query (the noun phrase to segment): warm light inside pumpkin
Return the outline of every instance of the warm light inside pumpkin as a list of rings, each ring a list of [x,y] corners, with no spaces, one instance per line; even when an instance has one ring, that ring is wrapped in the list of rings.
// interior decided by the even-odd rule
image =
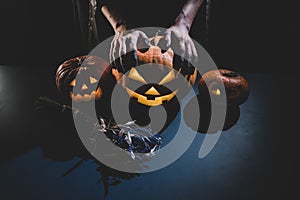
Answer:
[[[130,97],[136,98],[138,102],[144,105],[151,106],[155,106],[162,105],[164,101],[169,101],[175,97],[178,91],[178,90],[168,93],[170,94],[163,95],[159,92],[155,86],[150,87],[145,93],[140,93],[133,91],[126,86],[125,87],[125,88]],[[137,69],[133,68],[132,67],[129,73],[128,78],[138,81],[142,83],[147,84],[147,82],[138,71]],[[174,69],[171,69],[162,79],[158,84],[160,86],[171,81],[175,79],[176,75]],[[148,97],[151,96],[153,97]]]
[[[94,84],[98,82],[99,81],[95,78],[91,77],[89,77],[90,81],[90,84]]]
[[[213,94],[217,96],[220,96],[221,94],[221,93],[220,89],[213,89],[212,91],[212,95]]]
[[[70,96],[72,100],[76,102],[85,101],[89,101],[93,99],[100,99],[102,95],[102,90],[99,86],[95,91],[93,91],[89,94],[79,94],[79,93],[75,95],[74,94],[71,90],[70,95]],[[98,83],[98,80],[95,78],[91,76],[90,76],[88,80],[90,84],[94,84]],[[89,89],[88,83],[83,83],[80,88],[81,91],[84,91]],[[69,85],[73,87],[75,87],[77,83],[76,84],[76,79],[75,79],[71,81]]]
[[[162,85],[173,80],[174,78],[175,80],[175,74],[174,70],[171,70],[160,82],[159,84]]]
[[[147,83],[144,79],[138,72],[135,68],[131,68],[131,69],[128,76],[130,77],[128,78],[130,78],[137,81],[141,82],[145,84],[147,84]]]
[[[89,87],[85,84],[83,84],[81,88],[81,90],[87,90],[88,88]]]
[[[149,99],[145,96],[136,92],[133,91],[126,87],[126,90],[128,94],[132,97],[136,98],[138,102],[144,105],[151,106],[155,106],[162,105],[164,101],[168,101],[167,102],[173,99],[176,95],[178,91],[178,90],[169,94],[162,96],[155,97],[154,99]]]
[[[103,93],[101,88],[99,86],[98,89],[96,91],[92,91],[91,94],[86,94],[82,95],[80,94],[74,95],[73,92],[70,92],[70,96],[73,101],[78,102],[85,101],[89,101],[93,99],[100,99]]]
[[[75,87],[76,83],[76,79],[75,78],[72,82],[71,80],[70,86]]]
[[[152,86],[148,91],[147,90],[145,94],[148,95],[152,95],[157,96],[161,94]]]

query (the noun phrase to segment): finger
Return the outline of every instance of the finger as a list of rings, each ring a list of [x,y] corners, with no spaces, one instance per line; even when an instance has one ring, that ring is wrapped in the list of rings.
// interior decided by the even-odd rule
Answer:
[[[117,50],[119,45],[117,39],[114,43],[114,45],[112,51],[112,58],[114,63],[116,67],[118,67],[116,63],[116,61],[118,57],[118,52],[117,54],[118,51]]]
[[[134,36],[130,35],[129,35],[126,40],[126,44],[128,47],[128,53],[129,51],[133,51],[137,50],[137,40]]]
[[[180,50],[182,62],[181,74],[185,76],[188,79],[190,64],[191,57],[191,53],[190,46],[189,47],[188,43],[183,44],[183,42],[180,42]]]
[[[126,68],[124,61],[127,59],[125,59],[126,49],[126,44],[125,40],[121,39],[119,41],[120,46],[119,51],[120,66],[123,72],[125,72],[125,68]]]
[[[128,48],[128,52],[126,58],[127,63],[127,67],[129,70],[132,66],[133,67],[137,66],[138,62],[137,53],[136,55],[137,47],[137,40],[133,40],[131,36],[127,41],[129,49]]]
[[[174,37],[174,40],[172,37],[172,42],[171,47],[174,51],[173,65],[173,69],[174,68],[177,70],[181,69],[183,64],[184,52],[184,45],[181,41],[181,44],[178,40],[178,38]]]
[[[191,44],[189,43],[187,43],[185,47],[186,50],[185,57],[189,64],[190,66],[192,59],[193,56]]]
[[[187,43],[186,48],[185,61],[183,63],[184,74],[187,75],[186,77],[188,81],[190,77],[193,74],[195,69],[192,63],[193,53],[191,43]]]
[[[117,72],[124,73],[124,69],[122,67],[121,62],[121,58],[119,57],[115,59],[115,63],[116,69],[119,71]]]
[[[114,43],[116,38],[114,37],[112,40],[111,44],[110,45],[109,59],[110,63],[114,62],[113,61],[113,57],[112,55],[113,53]]]
[[[185,56],[186,52],[185,45],[183,41],[180,41],[178,45],[178,52],[180,56],[182,61],[185,60]]]
[[[191,75],[191,68],[192,68],[187,60],[184,60],[182,66],[181,70],[181,74],[188,80],[189,80],[189,76]]]
[[[198,62],[198,55],[197,50],[193,42],[192,43],[191,47],[192,49],[192,56],[193,54],[192,61],[193,65],[196,66]]]
[[[157,45],[160,47],[162,53],[164,53],[168,50],[171,43],[171,37],[168,33],[168,35],[166,35],[161,39],[159,41]]]
[[[137,32],[139,33],[138,37],[144,40],[146,44],[149,42],[149,38],[148,37],[144,32],[141,31]]]
[[[114,69],[115,67],[113,61],[113,55],[112,57],[113,52],[112,48],[113,50],[113,41],[110,46],[109,59],[110,65],[111,63]]]
[[[150,46],[150,41],[146,34],[144,32],[140,31],[138,31],[136,37],[133,37],[133,40],[136,40],[136,48],[138,49],[145,50],[143,49],[148,49]]]
[[[185,38],[183,37],[184,36],[175,32],[173,32],[173,34],[171,36],[171,47],[175,53],[176,53],[180,56],[182,61],[184,60],[186,50],[185,47]]]
[[[129,51],[131,52],[127,52],[124,56],[123,54],[122,61],[123,59],[124,73],[125,73],[131,69],[132,67],[136,67],[137,65],[137,59],[136,52],[134,51]]]
[[[178,71],[179,71],[182,65],[182,61],[181,56],[177,55],[179,54],[174,54],[173,61],[173,68]]]
[[[182,71],[181,69],[182,76],[183,74],[188,81],[190,77],[192,74],[193,74],[195,69],[188,60],[185,59],[183,62],[182,67]]]
[[[120,40],[121,42],[121,38],[120,36],[116,39],[115,44],[113,50],[113,58],[115,67],[118,71],[119,72],[123,72],[122,66],[121,64],[120,51],[121,47]]]
[[[126,40],[122,38],[120,38],[118,42],[119,43],[118,56],[119,57],[123,57],[121,56],[126,54],[127,47],[126,49]]]
[[[171,43],[171,31],[166,31],[164,37],[165,47],[168,48],[170,47]]]
[[[111,44],[110,55],[110,61],[114,67],[115,68],[117,68],[115,61],[115,57],[117,45],[117,37],[115,37]]]

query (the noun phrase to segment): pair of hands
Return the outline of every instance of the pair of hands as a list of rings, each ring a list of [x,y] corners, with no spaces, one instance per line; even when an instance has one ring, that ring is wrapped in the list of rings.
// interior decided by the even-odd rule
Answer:
[[[137,65],[137,61],[136,50],[145,49],[149,48],[151,44],[147,35],[143,32],[139,30],[134,30],[130,31],[124,31],[116,33],[111,44],[110,53],[110,63],[120,72],[124,73],[132,67]],[[169,27],[164,33],[164,38],[159,42],[158,46],[163,50],[167,50],[169,47],[173,49],[174,52],[173,65],[176,70],[176,66],[181,68],[181,73],[184,75],[191,75],[194,71],[194,67],[191,66],[191,63],[196,63],[198,58],[197,51],[193,41],[189,35],[189,30],[182,24],[181,26],[180,24]]]

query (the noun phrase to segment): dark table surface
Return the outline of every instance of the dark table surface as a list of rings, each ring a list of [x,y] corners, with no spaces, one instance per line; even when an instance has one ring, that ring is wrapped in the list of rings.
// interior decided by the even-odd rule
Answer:
[[[240,73],[248,80],[250,87],[250,95],[248,99],[241,107],[241,115],[237,123],[229,131],[224,131],[213,150],[203,159],[198,159],[198,150],[205,135],[198,134],[189,149],[175,162],[163,169],[122,180],[119,184],[109,187],[108,198],[113,199],[228,199],[289,199],[295,185],[291,182],[295,176],[294,169],[294,163],[297,159],[296,140],[297,133],[295,119],[290,117],[296,109],[297,101],[294,95],[297,80],[280,74]],[[68,135],[75,130],[69,115],[48,108],[37,110],[36,99],[42,95],[56,100],[58,96],[55,86],[54,77],[55,68],[39,68],[4,66],[0,66],[0,199],[52,199],[104,199],[104,182],[97,183],[103,174],[97,169],[98,165],[91,160],[87,160],[66,176],[62,175],[81,159],[76,149],[68,148],[74,142],[68,140]]]

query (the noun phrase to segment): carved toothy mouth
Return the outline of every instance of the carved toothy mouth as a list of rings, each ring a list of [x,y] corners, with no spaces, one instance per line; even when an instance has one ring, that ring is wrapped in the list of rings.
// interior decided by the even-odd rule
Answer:
[[[99,88],[95,91],[92,91],[91,94],[86,94],[82,95],[80,94],[74,95],[72,91],[70,92],[70,96],[72,100],[76,102],[85,101],[89,101],[93,99],[100,99],[102,95],[102,91],[100,87],[97,87]]]
[[[169,94],[161,96],[146,96],[133,91],[126,87],[125,88],[130,97],[132,97],[136,98],[138,102],[144,105],[151,106],[157,106],[163,104],[163,102],[167,101],[167,102],[173,99],[176,95],[178,91],[178,90],[175,91]]]

